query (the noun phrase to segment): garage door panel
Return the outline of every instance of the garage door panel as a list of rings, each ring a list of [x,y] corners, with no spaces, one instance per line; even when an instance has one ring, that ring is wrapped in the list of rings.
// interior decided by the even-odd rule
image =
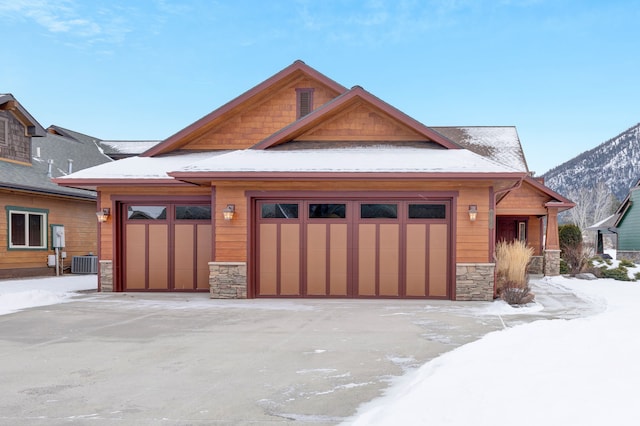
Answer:
[[[148,230],[149,246],[149,279],[148,288],[152,290],[164,290],[168,289],[168,268],[169,262],[168,258],[169,254],[168,239],[168,225],[150,225]]]
[[[400,244],[399,225],[395,224],[381,224],[379,227],[379,269],[378,273],[379,285],[379,294],[383,296],[398,296],[400,293],[399,284]]]
[[[426,272],[427,258],[426,235],[427,225],[423,224],[409,224],[406,228],[406,269],[405,273],[406,281],[406,295],[415,297],[426,296],[426,282],[427,276]]]
[[[347,224],[330,224],[330,249],[329,253],[330,261],[330,295],[335,296],[346,296],[348,291],[348,229]]]
[[[300,295],[300,226],[297,224],[282,224],[280,232],[280,295]]]
[[[126,226],[126,236],[125,245],[126,261],[127,267],[125,273],[125,277],[126,289],[130,289],[134,290],[146,288],[146,251],[147,247],[146,238],[146,225],[142,224],[130,224]]]
[[[261,224],[259,228],[259,294],[264,295],[277,295],[278,252],[277,247],[277,224]]]
[[[194,225],[188,224],[182,225],[175,225],[174,249],[175,253],[174,268],[174,287],[177,289],[189,289],[193,288],[194,276],[194,246],[195,242],[194,229]]]
[[[307,251],[306,264],[307,268],[306,283],[307,284],[306,291],[307,295],[327,295],[327,277],[327,224],[308,224],[306,228],[307,230]]]
[[[357,294],[363,296],[376,296],[376,253],[377,249],[376,240],[376,224],[360,224],[358,227],[358,257]]]
[[[197,225],[197,281],[196,288],[202,290],[209,290],[209,261],[213,258],[211,257],[212,239],[212,225]]]
[[[447,296],[447,273],[448,243],[448,228],[446,224],[433,224],[430,226],[429,239],[429,296],[434,297],[443,297]]]

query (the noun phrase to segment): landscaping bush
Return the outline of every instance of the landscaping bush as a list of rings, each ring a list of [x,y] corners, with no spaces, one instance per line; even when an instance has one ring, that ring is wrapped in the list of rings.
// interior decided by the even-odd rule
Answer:
[[[561,249],[564,247],[575,247],[582,244],[582,233],[580,229],[577,225],[571,224],[567,224],[565,225],[560,225],[558,229],[559,235],[559,241]]]
[[[627,259],[623,259],[619,261],[619,266],[623,266],[629,268],[634,268],[636,265],[631,261]]]
[[[628,274],[628,270],[625,266],[619,265],[617,268],[609,269],[605,267],[600,268],[602,274],[602,278],[611,278],[616,280],[625,281],[632,281]]]
[[[496,273],[498,293],[503,300],[512,305],[525,304],[533,300],[534,296],[531,292],[528,283],[527,267],[533,254],[533,249],[529,247],[522,241],[515,240],[511,242],[500,241],[496,247]]]
[[[583,250],[582,241],[582,232],[578,226],[572,224],[560,225],[558,229],[559,235],[559,240],[561,252],[561,259],[566,262],[568,272],[560,272],[574,275],[581,272],[587,262],[585,254]]]

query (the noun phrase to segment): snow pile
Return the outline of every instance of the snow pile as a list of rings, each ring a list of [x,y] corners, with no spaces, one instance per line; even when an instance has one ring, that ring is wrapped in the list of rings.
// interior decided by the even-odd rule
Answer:
[[[598,315],[571,320],[543,320],[492,333],[477,341],[454,350],[424,365],[419,369],[402,377],[383,396],[360,407],[358,416],[346,423],[356,425],[498,425],[517,424],[522,426],[548,424],[600,425],[604,424],[627,425],[640,425],[640,413],[635,407],[637,385],[640,381],[640,335],[635,332],[635,324],[640,323],[640,310],[636,309],[640,296],[640,284],[610,280],[584,281],[558,278],[539,280],[538,285],[560,285],[589,299],[607,303],[606,309]]]
[[[68,301],[75,295],[77,291],[90,290],[95,290],[97,287],[97,277],[94,275],[66,275],[68,276],[26,279],[6,281],[0,281],[0,316],[31,307],[50,305]]]

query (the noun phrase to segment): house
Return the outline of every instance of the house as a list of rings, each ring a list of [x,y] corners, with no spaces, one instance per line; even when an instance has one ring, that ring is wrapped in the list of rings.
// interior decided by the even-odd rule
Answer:
[[[52,182],[51,178],[73,173],[73,171],[113,161],[101,153],[95,143],[84,143],[47,132],[11,94],[0,94],[0,200],[2,204],[0,208],[0,278],[46,275],[53,275],[62,271],[65,265],[70,266],[73,256],[83,256],[97,252],[96,197],[95,191],[60,186]],[[55,254],[55,231],[64,230],[65,244],[58,249],[58,266],[53,268],[49,261],[49,256]],[[66,260],[61,258],[66,253]]]
[[[160,142],[159,140],[104,140],[54,125],[47,127],[47,132],[53,134],[61,136],[70,139],[75,140],[80,143],[91,144],[96,144],[103,154],[114,160],[125,158],[141,154],[154,146]]]
[[[640,262],[640,180],[630,189],[628,194],[619,207],[616,212],[616,220],[614,224],[614,230],[617,235],[617,247],[616,258],[630,260],[634,262]]]
[[[605,247],[615,247],[617,244],[617,238],[615,224],[618,218],[618,214],[613,214],[584,229],[585,232],[595,232],[595,238],[593,239],[595,242],[595,254],[601,256],[605,254]]]
[[[531,177],[514,127],[427,127],[360,87],[347,88],[298,60],[281,71],[138,156],[105,164],[54,179],[60,185],[98,191],[98,206],[108,219],[99,226],[100,291],[209,291],[214,298],[303,297],[429,298],[459,300],[491,300],[495,295],[494,250],[497,239],[522,239],[534,248],[538,260],[534,268],[551,275],[559,273],[557,214],[574,204]]]

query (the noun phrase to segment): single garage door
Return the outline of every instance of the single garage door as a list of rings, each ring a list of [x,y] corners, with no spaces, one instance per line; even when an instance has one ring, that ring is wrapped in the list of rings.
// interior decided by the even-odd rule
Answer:
[[[123,227],[123,252],[122,291],[207,291],[209,287],[208,280],[209,276],[208,263],[211,258],[212,234],[210,204],[182,203],[156,203],[150,204],[133,203],[121,205],[121,214]]]
[[[267,199],[255,201],[255,294],[259,297],[378,297],[401,298],[450,298],[451,234],[451,199],[407,200],[296,200]]]

